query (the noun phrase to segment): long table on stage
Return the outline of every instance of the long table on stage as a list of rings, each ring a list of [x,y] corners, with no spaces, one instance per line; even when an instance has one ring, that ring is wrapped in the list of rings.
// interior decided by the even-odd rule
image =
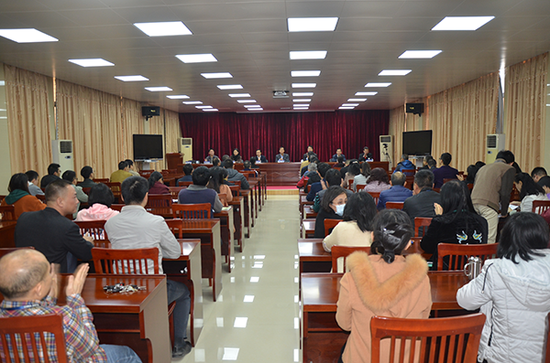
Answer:
[[[349,334],[341,329],[336,322],[335,317],[339,292],[341,273],[304,273],[300,275],[301,295],[303,312],[302,341],[303,363],[316,362],[337,362],[340,351]],[[429,271],[432,299],[432,310],[452,310],[461,309],[456,300],[456,291],[470,280],[461,272],[433,272]]]

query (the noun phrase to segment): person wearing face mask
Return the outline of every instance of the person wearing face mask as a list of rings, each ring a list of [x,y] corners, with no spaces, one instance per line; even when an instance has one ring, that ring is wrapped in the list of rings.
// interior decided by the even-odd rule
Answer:
[[[331,186],[326,191],[321,202],[321,208],[316,218],[314,238],[325,238],[324,221],[326,219],[342,219],[343,217],[344,210],[347,200],[347,195],[345,189],[339,186]]]

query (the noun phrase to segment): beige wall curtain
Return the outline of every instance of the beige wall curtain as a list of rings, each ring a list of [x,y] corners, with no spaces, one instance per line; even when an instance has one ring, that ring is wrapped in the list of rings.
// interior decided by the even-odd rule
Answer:
[[[546,108],[545,104],[548,67],[548,52],[507,68],[506,79],[506,89],[504,101],[505,105],[505,125],[506,147],[514,153],[516,161],[525,172],[529,173],[535,167],[541,165],[541,157],[544,150],[546,123]]]
[[[176,112],[165,110],[166,134],[166,148],[165,153],[171,153],[178,152],[178,140],[181,136],[181,130],[179,120],[179,114]]]
[[[30,169],[37,171],[41,177],[47,174],[47,167],[52,162],[51,145],[51,139],[55,138],[50,132],[50,119],[49,112],[51,106],[48,95],[48,90],[52,82],[51,78],[11,66],[4,65],[8,122],[8,128],[10,143],[10,157],[12,173],[24,172]]]

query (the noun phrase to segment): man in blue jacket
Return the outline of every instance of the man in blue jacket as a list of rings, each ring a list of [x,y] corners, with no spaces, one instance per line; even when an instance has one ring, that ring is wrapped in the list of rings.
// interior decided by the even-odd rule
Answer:
[[[401,162],[398,163],[394,171],[394,173],[398,171],[408,170],[412,169],[413,171],[415,168],[414,164],[410,161],[409,162],[409,158],[408,154],[403,154],[402,157]]]
[[[386,202],[404,202],[405,200],[413,195],[412,190],[406,188],[406,176],[401,172],[395,172],[391,177],[391,188],[380,193],[379,200],[377,205],[377,209],[381,210],[386,208]]]

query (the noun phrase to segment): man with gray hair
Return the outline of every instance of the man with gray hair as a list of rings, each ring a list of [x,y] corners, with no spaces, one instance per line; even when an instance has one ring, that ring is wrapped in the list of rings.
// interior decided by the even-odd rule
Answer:
[[[405,200],[413,195],[412,191],[406,187],[406,175],[399,171],[392,174],[390,183],[392,186],[391,188],[380,193],[379,200],[377,205],[377,209],[381,210],[386,208],[386,202],[404,202]]]
[[[407,170],[413,169],[414,171],[415,167],[414,165],[409,159],[409,155],[407,154],[403,154],[401,158],[401,160],[397,165],[394,171],[394,173],[398,171]]]

